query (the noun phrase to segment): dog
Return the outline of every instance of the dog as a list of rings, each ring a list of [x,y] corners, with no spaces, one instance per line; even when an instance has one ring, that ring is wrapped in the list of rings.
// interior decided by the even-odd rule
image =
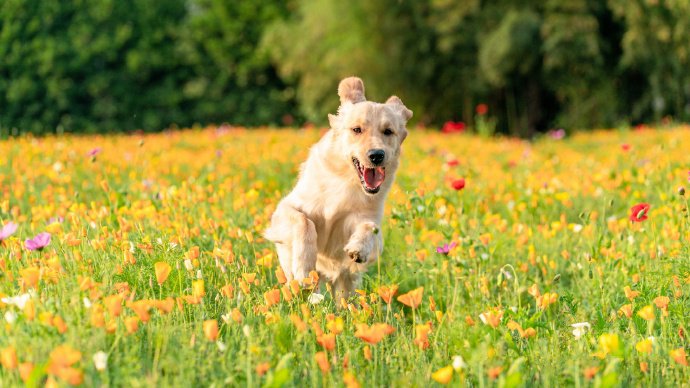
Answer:
[[[328,114],[330,129],[310,150],[308,158],[302,165],[296,187],[278,204],[264,236],[275,244],[280,264],[288,280],[296,279],[301,282],[315,269],[319,275],[320,283],[325,279],[330,285],[336,301],[349,297],[361,281],[362,274],[368,266],[377,260],[383,249],[383,241],[380,230],[386,196],[392,186],[399,163],[402,144],[408,133],[406,124],[413,114],[397,96],[392,96],[384,103],[368,102],[365,97],[364,84],[360,78],[350,76],[339,83],[338,90],[341,104],[336,115]]]

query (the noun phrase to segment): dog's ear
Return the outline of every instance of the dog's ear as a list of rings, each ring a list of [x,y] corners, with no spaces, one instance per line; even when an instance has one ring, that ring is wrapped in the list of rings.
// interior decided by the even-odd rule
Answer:
[[[391,106],[394,110],[400,114],[406,122],[413,116],[413,112],[406,107],[398,96],[391,96],[386,102],[386,104]]]
[[[338,94],[340,98],[341,104],[350,103],[356,103],[366,101],[365,95],[365,91],[363,82],[360,78],[356,77],[348,77],[341,81],[338,87]]]

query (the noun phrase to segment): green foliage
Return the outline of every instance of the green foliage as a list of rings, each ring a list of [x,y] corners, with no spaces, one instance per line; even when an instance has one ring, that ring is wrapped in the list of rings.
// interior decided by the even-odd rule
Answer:
[[[46,2],[38,0],[6,0],[0,6],[0,105],[0,132],[13,128],[36,133],[70,131],[159,130],[168,126],[227,121],[244,124],[278,123],[284,113],[290,110],[291,93],[277,77],[265,57],[254,50],[266,22],[287,12],[284,2],[240,3],[211,0],[183,1],[122,0]]]

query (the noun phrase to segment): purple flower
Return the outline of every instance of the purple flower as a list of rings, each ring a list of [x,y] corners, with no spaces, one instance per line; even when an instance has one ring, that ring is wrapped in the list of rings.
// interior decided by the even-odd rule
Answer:
[[[436,248],[436,252],[441,254],[448,255],[451,249],[452,250],[456,245],[457,247],[457,243],[455,242],[450,243],[452,244],[445,244]]]
[[[97,147],[92,149],[86,154],[90,157],[94,157],[101,153],[102,149],[103,148]]]
[[[34,250],[41,250],[49,244],[51,240],[51,236],[50,233],[44,232],[37,235],[32,239],[27,239],[25,242],[25,247],[29,250],[33,251]]]
[[[9,222],[0,229],[0,241],[2,241],[14,234],[17,229],[18,225],[12,222]]]

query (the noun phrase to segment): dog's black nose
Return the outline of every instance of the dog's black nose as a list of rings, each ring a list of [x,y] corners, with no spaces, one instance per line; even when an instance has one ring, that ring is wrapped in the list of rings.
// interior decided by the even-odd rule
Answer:
[[[385,151],[381,149],[373,149],[368,151],[367,155],[371,162],[375,165],[380,165],[383,161],[385,157]]]

